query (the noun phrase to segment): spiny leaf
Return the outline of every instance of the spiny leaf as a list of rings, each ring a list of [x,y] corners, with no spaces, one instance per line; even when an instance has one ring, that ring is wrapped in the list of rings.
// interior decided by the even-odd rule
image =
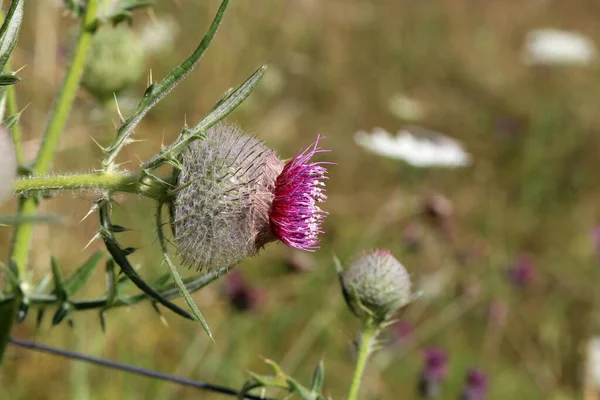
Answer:
[[[13,85],[17,83],[21,80],[18,76],[11,73],[3,73],[5,74],[0,74],[0,87]]]
[[[212,339],[213,337],[207,322],[194,302],[183,281],[174,263],[172,262],[168,253],[168,249],[164,235],[162,220],[162,210],[163,204],[159,203],[157,211],[157,221],[158,237],[163,253],[163,258],[169,269],[170,274],[192,312],[210,338]]]
[[[65,285],[65,288],[68,294],[68,295],[72,295],[82,288],[87,281],[93,272],[102,257],[103,253],[101,250],[98,250],[76,270],[73,274],[67,281]]]
[[[54,283],[55,286],[54,291],[55,296],[56,294],[58,302],[63,302],[67,299],[68,295],[62,275],[62,273],[54,256],[51,256],[51,265]]]
[[[0,71],[2,71],[6,65],[18,40],[19,32],[23,17],[23,12],[24,0],[13,0],[5,19],[0,29]]]
[[[134,115],[127,119],[125,123],[121,126],[114,141],[106,150],[108,154],[103,163],[103,167],[108,168],[112,166],[120,150],[127,144],[128,140],[135,128],[146,114],[161,100],[179,83],[184,79],[187,75],[197,64],[211,42],[217,31],[225,11],[229,3],[229,0],[223,0],[209,29],[199,45],[189,57],[178,66],[173,69],[161,82],[149,86],[139,103]]]
[[[246,99],[258,84],[266,69],[265,65],[256,71],[241,85],[227,97],[218,102],[213,111],[192,128],[184,128],[181,133],[179,138],[172,144],[162,149],[159,153],[149,160],[142,164],[142,170],[159,168],[163,164],[169,162],[193,141],[202,138],[205,131],[218,123],[225,118]]]
[[[324,362],[321,360],[315,369],[311,386],[311,392],[314,394],[319,394],[321,393],[323,389],[324,379]]]
[[[99,212],[101,227],[100,235],[103,240],[108,251],[121,270],[140,290],[174,312],[188,319],[194,319],[194,317],[176,305],[167,300],[146,283],[137,273],[128,261],[126,253],[123,251],[108,228],[111,224],[109,215],[110,213],[109,202],[102,199],[99,203]]]

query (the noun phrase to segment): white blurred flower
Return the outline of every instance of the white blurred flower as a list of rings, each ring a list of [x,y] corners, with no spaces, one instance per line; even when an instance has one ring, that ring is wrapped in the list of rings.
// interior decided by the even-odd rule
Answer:
[[[460,142],[439,133],[429,131],[416,127],[402,129],[394,136],[381,128],[375,128],[370,134],[363,131],[356,132],[354,136],[355,143],[377,154],[402,160],[411,165],[418,167],[459,167],[471,165],[472,160],[471,155],[464,150]]]
[[[16,172],[17,166],[15,153],[12,141],[8,133],[4,128],[0,127],[0,204],[12,193],[12,185],[16,178]]]
[[[600,337],[596,336],[591,339],[588,344],[588,359],[587,363],[589,384],[591,386],[596,390],[600,390]]]
[[[148,22],[140,31],[138,37],[143,47],[145,54],[156,54],[172,48],[179,29],[176,21],[172,18],[161,18]]]
[[[400,119],[408,121],[417,121],[423,119],[425,115],[425,110],[422,103],[410,97],[400,94],[395,94],[390,99],[388,105],[390,112],[395,116]]]
[[[589,38],[578,33],[553,29],[539,29],[528,32],[522,52],[522,59],[525,64],[530,65],[590,65],[597,57],[597,50],[593,41]]]

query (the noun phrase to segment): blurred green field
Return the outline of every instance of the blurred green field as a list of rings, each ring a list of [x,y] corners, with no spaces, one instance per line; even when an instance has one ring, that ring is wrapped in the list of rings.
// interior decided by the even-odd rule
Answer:
[[[288,158],[313,141],[318,133],[327,137],[321,145],[333,151],[320,159],[338,163],[330,168],[329,199],[322,207],[329,213],[320,251],[309,255],[314,267],[310,272],[291,273],[287,264],[294,254],[282,244],[274,244],[237,268],[265,297],[253,312],[237,312],[227,303],[220,281],[193,296],[214,331],[213,344],[198,325],[164,311],[165,326],[148,303],[108,312],[106,333],[101,331],[97,312],[77,313],[72,329],[66,323],[51,329],[49,318],[38,330],[33,312],[14,332],[14,336],[213,383],[240,388],[250,372],[269,373],[264,357],[279,362],[287,373],[308,384],[314,367],[323,358],[326,370],[325,392],[336,400],[345,397],[354,366],[351,342],[358,334],[359,324],[346,308],[340,293],[332,259],[334,253],[344,262],[369,248],[389,248],[405,265],[424,294],[401,317],[416,327],[409,342],[392,342],[372,358],[363,383],[363,399],[415,399],[423,348],[434,345],[448,351],[449,375],[441,399],[457,399],[467,367],[481,367],[490,377],[489,399],[583,399],[586,342],[600,329],[596,294],[600,263],[590,232],[600,221],[600,187],[597,174],[600,157],[600,68],[523,66],[519,52],[528,29],[551,27],[577,31],[600,39],[600,3],[594,0],[566,1],[447,0],[431,1],[288,0],[232,1],[214,42],[194,72],[147,116],[135,136],[142,141],[126,148],[120,157],[131,170],[177,136],[184,122],[199,121],[228,87],[237,86],[262,64],[269,64],[266,76],[247,102],[229,118]],[[1,399],[218,399],[224,397],[10,347],[0,370]],[[25,66],[17,91],[21,108],[29,104],[21,120],[31,147],[42,131],[65,65],[57,46],[66,46],[73,21],[48,2],[27,2],[22,35],[12,65]],[[398,94],[419,100],[427,114],[417,123],[459,139],[475,159],[469,168],[420,170],[368,153],[353,142],[353,133],[380,126],[394,133],[408,123],[390,112],[389,99]],[[79,222],[88,210],[94,195],[62,195],[45,202],[41,210],[66,216],[65,224],[37,226],[31,264],[35,283],[50,271],[50,253],[56,256],[68,274],[102,244],[97,242],[82,250],[99,228],[95,216]],[[54,165],[55,171],[88,171],[97,167],[102,155],[90,137],[107,144],[107,121],[93,97],[81,90]],[[157,80],[190,53],[204,34],[220,2],[177,0],[161,2],[154,8],[155,17],[172,16],[180,29],[172,50],[149,60],[147,68]],[[122,243],[140,248],[132,257],[148,280],[163,273],[153,220],[154,203],[134,196],[121,196],[113,221],[133,230],[122,235]],[[520,254],[530,254],[538,269],[537,279],[528,287],[516,288],[507,278],[507,269]],[[427,200],[442,194],[454,203],[451,215],[438,219],[426,213]],[[104,277],[101,267],[84,292],[91,297],[103,293]],[[0,259],[6,259],[10,230],[0,228]],[[154,17],[142,11],[133,17],[134,30]],[[124,96],[140,97],[145,87],[145,77]],[[409,226],[421,245],[415,250],[406,239]],[[14,200],[1,208],[4,215],[14,211]],[[489,312],[506,306],[505,319]]]

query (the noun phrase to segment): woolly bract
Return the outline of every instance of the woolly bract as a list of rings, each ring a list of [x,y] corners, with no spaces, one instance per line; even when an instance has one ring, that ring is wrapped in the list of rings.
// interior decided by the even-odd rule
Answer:
[[[206,132],[206,140],[195,141],[186,150],[180,160],[183,168],[177,179],[179,189],[172,207],[172,219],[178,250],[184,265],[206,271],[234,265],[246,257],[254,255],[267,243],[276,239],[270,228],[269,214],[274,195],[276,179],[283,169],[283,163],[274,152],[257,139],[232,126],[219,125]]]
[[[360,304],[351,304],[353,311],[361,317],[368,317],[365,308],[377,319],[385,319],[392,313],[408,304],[411,300],[411,283],[409,274],[401,263],[388,250],[375,250],[362,256],[350,264],[342,273],[342,282],[345,292],[349,294],[351,298],[356,297]]]

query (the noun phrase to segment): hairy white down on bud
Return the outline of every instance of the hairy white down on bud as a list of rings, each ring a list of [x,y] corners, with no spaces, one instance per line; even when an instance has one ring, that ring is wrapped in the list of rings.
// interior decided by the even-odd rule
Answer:
[[[342,283],[346,292],[355,295],[362,305],[374,314],[376,318],[385,319],[390,314],[407,305],[412,300],[410,276],[402,264],[387,250],[374,250],[362,256],[349,265],[342,273]],[[353,306],[354,311],[359,315],[363,314],[361,308]]]
[[[17,165],[15,152],[12,141],[8,133],[4,128],[0,127],[0,204],[9,196],[12,191],[12,185],[16,178]]]
[[[235,126],[219,125],[206,132],[207,139],[193,142],[183,154],[181,162],[183,168],[178,177],[177,184],[180,189],[171,208],[173,225],[179,254],[184,265],[203,271],[209,271],[232,266],[248,256],[254,255],[267,243],[275,239],[269,224],[269,213],[274,195],[275,181],[285,165],[274,152],[253,136],[249,136]]]

